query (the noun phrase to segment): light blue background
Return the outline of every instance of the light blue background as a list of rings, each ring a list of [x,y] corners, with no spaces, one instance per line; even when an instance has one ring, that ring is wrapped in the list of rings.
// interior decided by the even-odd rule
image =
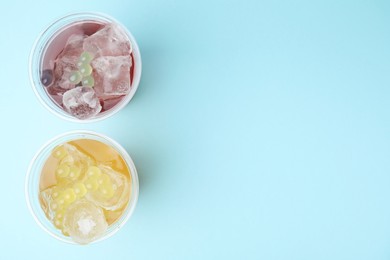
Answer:
[[[210,259],[390,259],[390,123],[389,119],[390,79],[390,1],[380,1],[308,1],[203,0],[69,1],[10,1],[0,4],[2,29],[0,44],[1,70],[1,168],[0,259]],[[76,129],[87,129],[107,134],[121,143],[133,157],[140,176],[140,197],[135,213],[126,226],[111,239],[91,246],[72,246],[56,241],[38,227],[29,213],[24,201],[24,178],[30,160],[43,143],[61,133]],[[42,29],[59,16],[77,11],[99,11],[112,15],[127,26],[139,43],[143,60],[143,74],[141,84],[134,98],[124,110],[103,122],[85,125],[66,122],[52,115],[41,106],[31,90],[28,75],[28,56],[33,42]]]

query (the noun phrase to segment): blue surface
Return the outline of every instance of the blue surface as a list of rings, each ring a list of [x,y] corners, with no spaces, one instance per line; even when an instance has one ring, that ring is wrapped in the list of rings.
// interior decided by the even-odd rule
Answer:
[[[42,259],[323,259],[390,259],[390,126],[389,113],[390,87],[390,1],[380,1],[206,1],[153,0],[131,1],[69,1],[16,1],[0,4],[2,30],[0,43],[2,88],[1,164],[2,184],[0,191],[2,206],[0,217],[0,259],[26,259],[33,256]],[[84,247],[64,244],[53,239],[36,225],[24,202],[24,178],[30,159],[43,143],[60,133],[76,129],[86,129],[104,133],[117,140],[129,151],[139,171],[140,183],[140,199],[134,215],[125,227],[113,237],[101,243]],[[27,72],[29,51],[39,32],[54,19],[74,11],[99,11],[112,15],[127,26],[139,43],[143,59],[143,77],[136,96],[122,112],[105,121],[87,125],[65,122],[49,113],[41,106],[31,90]]]

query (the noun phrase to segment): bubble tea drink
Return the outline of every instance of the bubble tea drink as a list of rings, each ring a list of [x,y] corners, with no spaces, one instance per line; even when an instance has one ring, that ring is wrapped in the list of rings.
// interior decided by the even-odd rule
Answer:
[[[129,102],[139,84],[141,69],[141,62],[138,47],[132,35],[121,25],[112,19],[101,15],[85,14],[77,14],[60,19],[45,31],[38,41],[33,51],[30,71],[34,89],[41,101],[52,111],[67,119],[82,121],[94,120],[104,118],[117,111]]]
[[[106,230],[122,213],[129,200],[130,192],[130,173],[125,163],[118,153],[110,147],[98,141],[83,139],[61,144],[53,149],[42,170],[40,181],[40,200],[42,208],[47,216],[52,222],[64,235],[69,236],[78,243],[88,243],[100,237]]]
[[[38,223],[56,237],[67,242],[73,241],[79,244],[87,244],[99,240],[118,229],[118,224],[123,224],[125,219],[129,217],[138,197],[138,180],[135,168],[130,158],[104,141],[93,138],[85,138],[81,134],[79,137],[62,140],[44,149],[39,158],[32,162],[34,166],[28,175],[27,186],[27,195],[30,208]]]

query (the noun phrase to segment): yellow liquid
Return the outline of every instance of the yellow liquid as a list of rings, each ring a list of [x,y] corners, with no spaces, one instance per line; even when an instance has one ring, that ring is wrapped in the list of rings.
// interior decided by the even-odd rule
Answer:
[[[79,139],[67,143],[76,147],[80,151],[95,160],[97,163],[102,164],[109,166],[114,170],[123,175],[130,181],[130,187],[131,185],[131,176],[130,171],[127,165],[122,157],[115,149],[108,145],[98,141],[89,139]],[[55,172],[59,164],[59,160],[57,159],[51,154],[48,158],[43,167],[41,173],[39,186],[40,192],[55,185],[57,185],[57,181]],[[124,207],[118,210],[114,211],[103,210],[105,215],[106,220],[109,226],[112,224],[121,217],[127,205],[130,198],[130,194],[129,194]],[[40,202],[43,209],[44,202],[40,196]]]

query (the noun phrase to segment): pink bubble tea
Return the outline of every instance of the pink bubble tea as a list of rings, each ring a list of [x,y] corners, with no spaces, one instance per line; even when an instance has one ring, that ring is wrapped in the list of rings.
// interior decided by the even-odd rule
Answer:
[[[107,117],[118,111],[128,103],[134,94],[138,86],[141,73],[141,61],[138,47],[133,37],[123,26],[113,19],[99,14],[74,14],[58,20],[49,27],[38,40],[34,47],[30,63],[30,74],[35,92],[44,105],[61,117],[74,121],[80,121],[87,122],[99,120]]]

